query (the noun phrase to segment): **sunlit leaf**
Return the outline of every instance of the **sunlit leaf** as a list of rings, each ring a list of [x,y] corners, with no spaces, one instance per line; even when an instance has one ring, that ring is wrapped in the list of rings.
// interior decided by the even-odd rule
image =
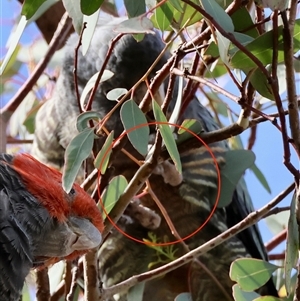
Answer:
[[[120,176],[115,177],[111,180],[101,196],[102,202],[107,213],[108,214],[113,208],[119,198],[124,191],[128,183],[125,177],[120,175]],[[105,212],[103,212],[103,219],[107,218],[106,217]],[[98,207],[102,210],[101,204],[99,203],[98,202]]]
[[[87,52],[94,34],[94,33],[98,20],[100,9],[98,9],[92,14],[88,16],[86,15],[83,16],[83,24],[86,23],[86,28],[83,33],[82,38],[82,53],[84,56]],[[93,1],[90,1],[88,0],[89,3],[93,3]],[[102,0],[101,0],[102,2],[104,1]]]
[[[20,13],[25,16],[27,20],[31,18],[36,12],[41,5],[48,0],[33,0],[35,1],[29,0],[25,0],[22,7],[22,12]]]
[[[109,160],[112,150],[112,144],[114,136],[114,132],[112,130],[108,136],[100,151],[94,161],[94,165],[99,171],[100,169],[101,174],[104,174],[107,168],[108,162],[109,164]]]
[[[144,33],[155,34],[155,32],[153,29],[153,23],[148,18],[144,17],[136,17],[128,20],[126,20],[117,25],[114,29],[115,32],[122,33],[136,33],[134,34]]]
[[[201,133],[203,130],[202,126],[198,120],[192,119],[187,119],[183,121],[184,122],[180,125],[183,126],[179,128],[177,134],[178,132],[178,136],[175,143],[180,144],[190,138],[195,136],[190,133],[184,130],[183,128],[185,128],[197,135]],[[199,142],[199,147],[201,144],[199,140]]]
[[[79,35],[80,33],[82,28],[83,20],[83,13],[81,12],[80,1],[76,0],[62,0],[64,6],[69,15],[72,20],[73,25],[75,30]]]
[[[98,72],[92,76],[87,83],[82,92],[80,99],[81,108],[84,109],[87,99],[87,97],[92,89],[94,88],[95,84],[99,74],[99,72]],[[104,71],[100,80],[100,83],[105,81],[111,78],[114,74],[114,73],[108,70],[104,70]]]
[[[180,0],[170,0],[168,1],[178,12],[183,13],[184,13],[184,11],[181,5]]]
[[[167,4],[168,3],[164,3],[158,7],[157,8],[155,11],[155,14],[156,24],[161,31],[164,31],[168,29],[172,21],[173,15],[172,11]]]
[[[8,50],[4,58],[0,67],[0,76],[2,76],[2,75],[6,69],[11,59],[13,59],[13,61],[15,51],[19,51],[16,48],[23,32],[28,22],[24,16],[22,16],[17,26],[15,31],[10,36],[10,42],[8,46]]]
[[[172,132],[168,124],[158,124],[158,126],[164,142],[169,153],[176,167],[177,170],[181,175],[182,171],[182,167],[180,158],[176,143]],[[156,121],[160,122],[167,123],[167,120],[160,107],[154,99],[152,101],[152,105],[154,114]]]
[[[106,96],[108,100],[118,100],[121,96],[125,95],[128,91],[127,89],[123,88],[116,88],[114,89],[109,91]]]

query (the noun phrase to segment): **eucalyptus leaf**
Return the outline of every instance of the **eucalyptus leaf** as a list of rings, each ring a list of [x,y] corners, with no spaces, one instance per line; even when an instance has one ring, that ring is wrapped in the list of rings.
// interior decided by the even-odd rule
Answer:
[[[256,290],[265,284],[271,277],[273,272],[277,270],[279,267],[270,263],[266,261],[253,258],[239,258],[232,262],[230,269],[229,275],[232,280],[237,282],[241,289],[248,292]]]
[[[112,131],[108,136],[100,151],[97,155],[94,161],[94,165],[99,171],[100,169],[101,174],[104,174],[107,168],[109,161],[110,156],[112,151],[112,145],[114,137],[114,131]]]
[[[125,177],[121,175],[114,177],[109,183],[107,187],[104,191],[101,196],[102,202],[106,211],[107,215],[111,211],[117,202],[119,198],[125,190],[125,187],[126,189],[128,183]],[[102,211],[102,206],[98,202],[98,206],[101,211]],[[103,219],[107,218],[106,217],[105,212],[103,212]]]
[[[105,0],[92,0],[94,1],[86,0],[80,0],[81,10],[84,15],[89,16],[93,15],[95,12],[99,10],[101,6],[104,1]]]
[[[72,21],[75,30],[79,35],[80,33],[82,28],[83,20],[83,13],[81,12],[80,1],[76,0],[62,0],[62,2]]]
[[[88,122],[91,120],[95,120],[99,122],[101,120],[101,116],[98,112],[94,111],[89,111],[81,113],[77,118],[76,125],[77,130],[80,132],[81,132],[87,128],[89,127]]]
[[[170,8],[167,4],[168,3],[164,3],[158,7],[157,8],[155,11],[155,16],[156,24],[161,31],[163,31],[168,30],[173,18],[173,14],[171,9]]]
[[[108,100],[114,100],[114,101],[118,100],[121,96],[125,95],[128,91],[127,89],[123,88],[116,88],[111,90],[107,93],[107,95],[106,96]]]
[[[246,46],[246,49],[250,52],[265,66],[272,63],[273,56],[273,52],[274,34],[272,30],[265,33],[257,38]],[[238,50],[233,56],[231,60],[231,67],[234,68],[246,70],[250,70],[258,66],[242,51]],[[278,26],[278,41],[277,45],[278,53],[278,63],[284,62],[284,49],[283,30],[283,26]],[[300,48],[300,19],[295,21],[294,36],[294,52],[297,52]]]
[[[87,128],[74,137],[69,144],[66,149],[65,154],[65,163],[63,171],[62,185],[64,190],[69,193],[72,187],[79,170],[83,162],[91,153],[93,145],[94,139],[94,129]]]
[[[187,292],[183,292],[185,293],[179,293],[181,294],[177,295],[174,301],[192,301],[192,298],[191,293]]]
[[[220,167],[221,179],[221,190],[219,202],[217,207],[225,207],[231,203],[233,194],[238,182],[244,173],[246,169],[250,167],[254,164],[255,160],[255,156],[252,151],[241,149],[236,150],[230,150],[226,152],[224,156],[225,164]]]
[[[235,301],[253,301],[253,299],[254,299],[260,296],[260,295],[255,292],[246,292],[240,289],[239,285],[235,284],[233,287],[233,296]]]
[[[131,18],[140,16],[146,12],[146,7],[145,0],[124,0],[124,4],[129,17]]]
[[[138,152],[144,156],[148,153],[148,146],[150,130],[148,124],[147,120],[144,114],[135,102],[134,100],[128,100],[123,104],[121,108],[120,113],[121,120],[125,129],[127,133],[128,138],[131,143]]]
[[[265,188],[267,192],[271,194],[271,189],[267,181],[267,180],[264,175],[261,171],[257,166],[258,165],[254,164],[250,167],[250,169],[254,174],[263,187]]]
[[[232,21],[228,14],[225,11],[215,0],[201,0],[202,5],[206,12],[215,20],[217,20],[218,24],[221,25],[224,30],[229,33],[233,33],[234,31],[234,26]]]
[[[99,72],[97,72],[90,78],[83,90],[81,95],[80,100],[81,108],[84,109],[87,99],[87,97],[92,89],[94,88],[95,84],[99,74]],[[111,78],[114,74],[114,73],[108,70],[104,70],[104,71],[100,80],[100,83],[105,81]]]
[[[152,105],[155,118],[159,123],[158,126],[159,129],[166,147],[174,163],[177,170],[181,175],[182,172],[182,167],[180,157],[174,137],[172,132],[168,124],[167,120],[160,107],[154,99],[152,101]],[[164,123],[166,124],[161,124]]]
[[[88,15],[83,15],[83,24],[86,23],[86,28],[83,32],[82,39],[82,52],[83,56],[85,56],[89,48],[98,20],[100,9],[98,9],[93,14],[86,16]],[[92,1],[91,1],[87,0],[92,3],[94,2]],[[102,2],[104,1],[102,0],[101,0]]]

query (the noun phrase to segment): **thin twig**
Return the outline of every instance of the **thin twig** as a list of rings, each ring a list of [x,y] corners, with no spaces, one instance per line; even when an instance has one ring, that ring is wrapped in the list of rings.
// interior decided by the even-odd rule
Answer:
[[[98,301],[106,300],[111,296],[119,292],[128,290],[131,287],[141,282],[151,280],[163,275],[184,265],[193,260],[195,256],[198,256],[207,252],[249,227],[256,223],[261,219],[275,206],[285,198],[288,194],[294,190],[295,185],[293,182],[288,188],[283,191],[272,200],[266,205],[260,209],[256,211],[251,213],[243,220],[237,224],[216,237],[210,240],[199,247],[193,250],[179,258],[165,265],[155,269],[132,277],[120,283],[109,288],[104,289],[103,291],[102,298]]]

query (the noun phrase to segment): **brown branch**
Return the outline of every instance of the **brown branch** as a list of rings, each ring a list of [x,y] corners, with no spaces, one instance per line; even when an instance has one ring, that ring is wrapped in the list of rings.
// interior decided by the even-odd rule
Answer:
[[[268,242],[265,245],[266,251],[269,252],[279,245],[281,243],[286,239],[287,231],[286,229],[285,229],[278,234]]]
[[[284,260],[285,258],[285,253],[280,253],[278,254],[271,254],[268,256],[269,260]]]
[[[48,269],[46,268],[42,269],[44,270],[39,270],[36,272],[37,280],[36,278],[37,290],[36,295],[37,301],[46,301],[50,300],[50,290],[48,273]]]
[[[121,291],[126,290],[135,285],[141,282],[151,280],[163,275],[184,265],[193,260],[195,256],[198,256],[205,253],[249,227],[256,223],[261,219],[275,206],[285,198],[288,194],[294,190],[295,185],[293,182],[287,189],[282,192],[272,200],[266,205],[260,209],[256,211],[251,213],[243,220],[237,224],[216,237],[207,242],[202,245],[170,263],[155,269],[132,277],[120,283],[109,288],[104,289],[102,297],[99,301],[105,300],[111,296]]]
[[[289,16],[289,20],[287,20],[286,12],[284,10],[282,13],[283,26],[284,52],[284,59],[286,70],[287,97],[288,101],[289,119],[292,137],[299,156],[300,152],[300,141],[299,110],[297,102],[296,86],[295,82],[294,65],[294,41],[293,41],[295,21],[297,9],[297,1],[291,0],[291,6]]]
[[[67,13],[65,13],[61,20],[61,22],[56,31],[49,45],[47,52],[44,57],[36,66],[33,72],[30,77],[26,80],[22,86],[10,101],[1,109],[0,114],[7,114],[11,115],[16,109],[31,90],[37,81],[44,71],[44,70],[57,49],[64,43],[68,36],[70,27],[71,27],[71,22],[69,18]]]
[[[99,289],[100,285],[99,280],[98,270],[97,249],[94,249],[87,253],[84,257],[83,265],[84,269],[84,287],[85,291],[84,294],[85,300],[98,300],[100,297],[100,293]]]

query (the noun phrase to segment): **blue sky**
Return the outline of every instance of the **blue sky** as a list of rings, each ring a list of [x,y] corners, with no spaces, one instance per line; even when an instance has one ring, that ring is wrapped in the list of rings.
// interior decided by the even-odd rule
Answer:
[[[283,150],[280,132],[272,125],[268,122],[259,125],[257,133],[257,139],[253,150],[256,155],[256,163],[267,179],[273,193],[269,194],[258,181],[255,176],[251,171],[247,171],[245,177],[255,208],[259,208],[268,202],[279,193],[292,183],[293,179],[292,175],[288,171],[283,164]],[[5,46],[11,30],[12,29],[14,17],[18,15],[20,10],[20,5],[15,1],[2,0],[0,6],[1,21],[0,40],[1,57],[3,58],[6,52]],[[30,24],[23,34],[21,41],[22,44],[30,43],[37,38],[39,34],[34,24]],[[260,225],[264,241],[268,241],[273,236],[266,226],[265,222],[261,222]],[[291,148],[292,156],[292,161],[297,169],[299,168],[299,164],[294,152]],[[249,136],[249,131],[246,131],[241,137],[245,147]],[[289,205],[291,200],[291,194],[280,205],[285,206]],[[0,104],[3,105],[8,99],[1,98]],[[21,72],[27,76],[27,71],[24,67]],[[239,112],[238,107],[235,105],[235,111]],[[269,112],[274,112],[276,108],[272,108]],[[230,91],[238,95],[237,91]]]

